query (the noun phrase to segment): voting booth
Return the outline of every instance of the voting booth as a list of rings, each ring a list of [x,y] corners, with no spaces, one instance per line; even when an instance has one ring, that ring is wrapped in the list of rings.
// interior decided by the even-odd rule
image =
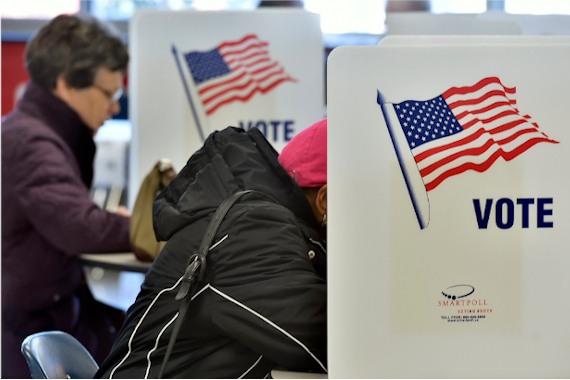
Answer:
[[[510,35],[497,36],[489,35],[391,35],[382,39],[378,44],[387,45],[414,45],[449,44],[454,45],[477,44],[566,44],[570,43],[570,36],[550,36],[546,38],[543,36],[532,36]]]
[[[259,128],[277,151],[281,150],[297,133],[325,116],[324,99],[324,52],[319,15],[302,10],[268,10],[208,12],[186,11],[167,12],[150,10],[137,12],[130,22],[129,45],[131,61],[129,69],[129,112],[133,127],[131,144],[129,174],[130,202],[132,206],[138,189],[144,177],[160,158],[170,158],[178,172],[211,132],[231,126],[246,129]]]
[[[570,35],[570,15],[558,14],[520,14],[498,11],[488,11],[477,15],[476,17],[482,20],[497,21],[513,21],[517,23],[521,30],[521,34],[529,36],[534,35],[548,36],[559,35]]]
[[[521,34],[521,28],[515,20],[497,19],[484,19],[475,14],[435,14],[427,12],[390,12],[386,16],[387,35],[517,35]]]
[[[339,47],[331,53],[328,63],[328,280],[329,378],[540,378],[567,377],[570,373],[570,325],[567,320],[570,304],[565,301],[570,295],[570,200],[568,196],[570,151],[565,146],[570,140],[566,111],[570,84],[570,44],[533,41],[526,43],[453,44],[449,43]]]

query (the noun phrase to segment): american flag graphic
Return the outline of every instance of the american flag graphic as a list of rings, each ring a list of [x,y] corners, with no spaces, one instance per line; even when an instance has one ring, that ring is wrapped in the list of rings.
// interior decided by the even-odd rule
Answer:
[[[446,179],[469,170],[484,172],[500,157],[507,161],[512,160],[536,144],[543,142],[558,143],[539,130],[538,124],[532,121],[530,115],[522,115],[516,107],[516,88],[505,87],[497,77],[488,77],[471,86],[450,88],[441,95],[426,101],[418,101],[410,100],[395,104],[391,104],[413,155],[427,191],[433,190]]]
[[[282,83],[289,81],[296,82],[279,63],[271,58],[268,49],[269,43],[260,40],[256,34],[250,34],[237,41],[224,42],[212,50],[205,52],[192,51],[183,55],[188,65],[207,115],[211,115],[222,106],[236,101],[247,102],[257,93],[267,93]]]

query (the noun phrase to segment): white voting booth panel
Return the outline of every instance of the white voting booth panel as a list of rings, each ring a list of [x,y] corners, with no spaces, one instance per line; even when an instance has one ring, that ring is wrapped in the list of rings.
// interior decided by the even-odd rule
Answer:
[[[570,131],[567,121],[570,45],[491,44],[487,45],[461,45],[341,47],[334,50],[328,60],[329,189],[328,258],[328,352],[329,378],[540,378],[570,376],[570,304],[566,301],[570,295],[570,201],[569,196]]]
[[[570,44],[570,36],[530,36],[506,35],[502,36],[484,35],[426,35],[392,35],[384,38],[379,42],[379,45],[419,45],[442,44],[459,44],[463,45],[470,44]]]
[[[497,21],[515,21],[520,27],[522,35],[570,35],[570,15],[552,14],[537,15],[535,14],[518,14],[496,11],[489,11],[477,15],[477,18],[484,20]]]
[[[130,23],[129,111],[133,127],[129,180],[131,205],[144,176],[160,158],[171,158],[176,170],[180,170],[194,152],[202,146],[203,141],[211,132],[231,126],[247,129],[257,127],[265,134],[270,143],[279,151],[300,131],[324,117],[324,53],[319,15],[302,10],[259,10],[246,12],[144,11],[137,12]]]
[[[510,20],[488,20],[479,18],[475,15],[467,14],[460,15],[450,14],[434,14],[427,12],[396,12],[387,14],[386,21],[388,35],[517,35],[521,34],[521,30],[516,21]]]

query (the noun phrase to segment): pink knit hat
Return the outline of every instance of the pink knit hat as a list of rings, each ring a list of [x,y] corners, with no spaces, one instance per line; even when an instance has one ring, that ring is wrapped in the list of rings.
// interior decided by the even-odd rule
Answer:
[[[323,119],[298,134],[287,144],[278,158],[280,163],[292,177],[296,179],[297,183],[302,187],[320,187],[327,183],[327,119]]]

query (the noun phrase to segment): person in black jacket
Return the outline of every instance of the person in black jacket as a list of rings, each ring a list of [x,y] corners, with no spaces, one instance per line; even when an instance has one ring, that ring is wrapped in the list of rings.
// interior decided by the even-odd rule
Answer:
[[[287,145],[282,155],[286,170],[278,161],[278,154],[256,128],[246,131],[231,127],[210,135],[201,149],[195,153],[171,184],[159,195],[154,205],[154,225],[157,239],[168,241],[149,270],[136,301],[127,312],[127,318],[110,354],[102,364],[96,378],[156,378],[159,374],[173,328],[179,315],[180,301],[175,300],[190,258],[198,249],[208,225],[222,201],[241,190],[255,190],[239,198],[224,218],[209,248],[204,274],[194,288],[187,311],[163,374],[164,378],[265,378],[276,365],[292,371],[326,371],[326,261],[324,215],[326,211],[326,119],[300,133]],[[304,182],[307,173],[319,178],[317,182]]]

